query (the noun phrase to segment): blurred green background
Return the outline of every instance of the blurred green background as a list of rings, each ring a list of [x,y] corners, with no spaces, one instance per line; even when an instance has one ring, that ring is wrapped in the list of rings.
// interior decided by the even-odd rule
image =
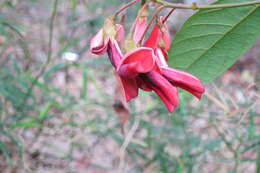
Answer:
[[[117,104],[116,80],[113,76],[113,69],[106,55],[101,57],[92,55],[89,51],[89,41],[102,25],[104,18],[112,14],[121,5],[130,1],[122,0],[0,0],[0,173],[28,173],[32,172],[43,173],[110,173],[118,172],[137,173],[141,172],[148,173],[247,173],[260,172],[260,124],[259,93],[258,95],[260,64],[260,41],[231,68],[215,81],[206,85],[206,93],[200,102],[195,99],[188,94],[181,91],[180,99],[181,105],[173,114],[169,114],[163,104],[154,93],[140,92],[138,98],[133,101],[126,107]],[[168,22],[172,35],[176,32],[192,11],[177,10]],[[140,4],[138,4],[128,10],[126,26],[129,27],[134,18]],[[120,125],[120,119],[130,115],[129,121],[125,125],[123,134]]]

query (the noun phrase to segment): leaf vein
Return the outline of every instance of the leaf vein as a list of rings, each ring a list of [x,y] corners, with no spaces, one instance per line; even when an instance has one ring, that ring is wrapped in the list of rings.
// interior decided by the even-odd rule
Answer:
[[[208,50],[205,48],[194,48],[192,49],[187,50],[189,51],[182,52],[178,54],[174,55],[177,56],[182,55],[196,50]]]
[[[246,20],[248,16],[249,16],[259,8],[257,7],[253,9],[246,15],[240,20],[229,30],[225,33],[224,33],[222,37],[217,40],[207,49],[206,50],[206,51],[196,58],[191,64],[186,67],[189,68],[194,64],[196,63],[198,59],[199,59],[204,55],[212,48],[220,41],[225,38],[228,33],[234,30],[234,28],[235,28],[241,23],[245,20]]]
[[[184,41],[192,39],[206,36],[217,35],[223,35],[223,33],[219,33],[215,32],[217,33],[211,33],[205,34],[197,35],[183,39],[176,42],[175,41],[175,45],[174,43],[175,47],[179,45],[178,44]]]

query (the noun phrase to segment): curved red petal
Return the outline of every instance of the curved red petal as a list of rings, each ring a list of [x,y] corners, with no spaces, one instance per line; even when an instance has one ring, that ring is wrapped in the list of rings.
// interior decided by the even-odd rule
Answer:
[[[163,101],[169,112],[173,112],[175,108],[176,108],[164,94],[161,90],[154,86],[152,88],[154,91],[161,99]]]
[[[159,26],[156,24],[150,34],[144,45],[145,47],[149,47],[153,49],[157,48],[161,34]]]
[[[94,54],[98,54],[98,55],[102,54],[106,52],[109,39],[105,39],[104,36],[103,29],[102,29],[91,39],[90,44],[90,51]]]
[[[165,56],[162,50],[163,49],[157,48],[155,49],[156,61],[159,67],[168,67],[168,64],[167,64]]]
[[[170,102],[176,107],[178,106],[179,102],[178,95],[178,91],[176,87],[175,87],[166,79],[159,73],[156,71],[149,71],[151,72],[147,73],[147,76],[152,83],[161,90],[165,97],[167,97]]]
[[[178,70],[172,68],[162,67],[161,69],[163,76],[164,76],[171,82],[176,86],[184,89],[190,92],[195,93],[194,96],[200,96],[196,93],[204,93],[205,89],[203,85],[200,81],[199,79],[192,75],[186,72]]]
[[[118,72],[123,71],[135,74],[142,73],[146,73],[150,71],[154,66],[155,62],[155,59],[154,54],[152,49],[144,47],[140,47],[126,54],[120,63],[117,70]],[[120,70],[120,67],[125,68],[129,68],[126,70]],[[124,74],[121,75],[124,76]],[[129,74],[130,76],[132,75],[130,74]],[[122,66],[125,65],[127,66]],[[128,76],[127,74],[126,76]]]
[[[123,56],[120,49],[118,44],[116,40],[112,39],[110,39],[108,45],[109,45],[107,51],[111,64],[116,68],[118,67],[121,60]]]
[[[140,73],[136,72],[135,67],[136,66],[138,65],[135,63],[131,63],[129,64],[122,64],[118,70],[117,71],[120,76],[128,79],[134,78]]]
[[[139,42],[141,39],[145,31],[147,23],[147,17],[140,17],[138,18],[137,19],[135,25],[135,31],[134,29],[133,39],[135,43],[139,43]]]
[[[124,91],[124,95],[127,102],[128,102],[132,99],[138,96],[138,89],[136,81],[133,77],[133,79],[127,79],[120,77],[121,82],[123,91]]]

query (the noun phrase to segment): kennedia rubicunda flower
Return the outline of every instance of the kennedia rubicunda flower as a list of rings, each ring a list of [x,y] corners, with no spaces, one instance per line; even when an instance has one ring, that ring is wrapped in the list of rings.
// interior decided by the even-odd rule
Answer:
[[[166,106],[169,112],[173,112],[175,108],[179,105],[178,92],[177,86],[191,93],[195,96],[200,99],[205,89],[199,79],[189,73],[168,67],[167,61],[167,57],[171,42],[168,28],[162,17],[160,17],[157,24],[155,25],[148,38],[142,46],[137,46],[144,33],[146,25],[146,19],[140,18],[136,20],[133,38],[129,38],[125,39],[136,45],[128,47],[125,54],[122,53],[119,43],[124,38],[123,34],[124,28],[120,25],[111,25],[112,21],[108,21],[107,27],[105,27],[96,34],[91,41],[91,52],[97,54],[102,54],[107,51],[110,60],[120,78],[122,90],[123,89],[125,98],[127,102],[138,96],[138,89],[151,92],[152,90],[159,96]]]
[[[114,25],[113,20],[110,18],[106,19],[106,20],[103,28],[99,30],[99,32],[91,39],[90,44],[90,51],[94,54],[100,55],[105,53],[109,44],[109,42],[113,44],[115,42],[119,42],[123,40],[124,38],[124,29],[122,25],[118,24]]]
[[[135,26],[133,36],[133,40],[137,45],[141,39],[146,29],[147,25],[147,20],[148,12],[146,6],[143,6],[139,11],[138,15],[135,22]]]

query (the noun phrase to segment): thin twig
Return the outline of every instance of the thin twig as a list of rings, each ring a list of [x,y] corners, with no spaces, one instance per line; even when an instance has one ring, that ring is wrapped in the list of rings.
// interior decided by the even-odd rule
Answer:
[[[131,141],[135,133],[138,128],[140,120],[138,116],[137,116],[134,123],[132,127],[128,133],[120,149],[119,154],[120,161],[119,162],[118,173],[122,173],[123,172],[125,161],[124,163],[125,157],[125,152],[127,147]]]
[[[165,6],[166,8],[170,8],[187,9],[195,10],[204,9],[208,9],[225,8],[229,8],[238,7],[254,5],[259,5],[260,3],[260,1],[254,1],[238,3],[221,4],[209,5],[197,5],[196,3],[192,3],[191,5],[182,4],[178,3],[171,3],[166,1],[160,0],[156,0],[156,2],[160,4]]]
[[[162,23],[165,23],[167,20],[172,14],[175,10],[175,8],[173,8],[163,19]]]
[[[229,113],[230,111],[229,107],[221,102],[221,101],[209,93],[207,92],[205,92],[205,94],[210,101],[211,101],[221,108],[226,112]]]
[[[238,127],[241,123],[248,115],[249,111],[256,105],[256,102],[254,103],[248,108],[247,109],[243,114],[238,122],[235,126]]]
[[[141,0],[134,0],[130,2],[119,9],[114,15],[115,16],[117,16],[126,9],[139,1]]]

